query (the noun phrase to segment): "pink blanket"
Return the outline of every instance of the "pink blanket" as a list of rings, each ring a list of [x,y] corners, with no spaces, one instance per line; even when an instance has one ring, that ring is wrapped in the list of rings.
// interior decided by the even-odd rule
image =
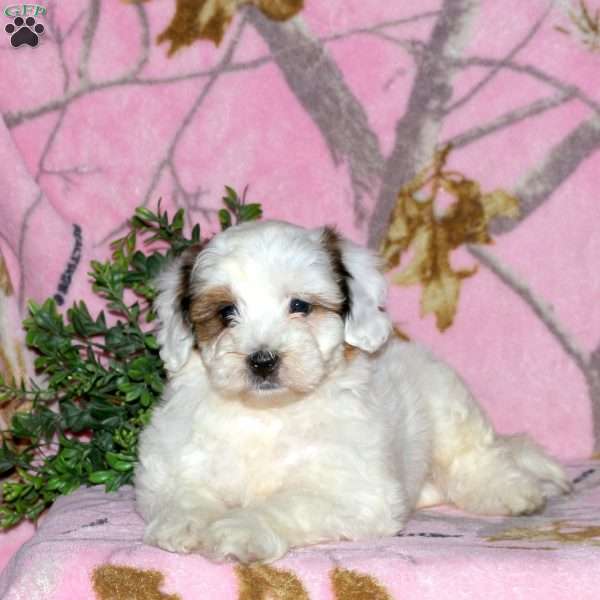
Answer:
[[[433,315],[420,317],[424,278],[408,286],[392,285],[389,310],[407,334],[427,344],[462,373],[502,433],[528,431],[551,451],[569,461],[600,451],[600,246],[597,176],[600,166],[599,16],[597,0],[504,0],[431,0],[404,2],[369,0],[311,0],[291,21],[274,21],[247,5],[237,11],[219,47],[205,41],[182,47],[172,56],[155,40],[173,17],[174,3],[155,0],[145,3],[40,0],[35,25],[19,24],[16,4],[0,13],[0,182],[0,370],[18,380],[27,376],[29,358],[20,341],[19,323],[28,300],[54,296],[62,306],[84,297],[96,308],[86,277],[88,260],[107,256],[107,242],[123,231],[124,223],[137,205],[185,207],[190,223],[200,221],[206,234],[218,229],[215,215],[225,183],[240,190],[249,183],[249,199],[263,203],[265,215],[311,226],[333,223],[347,236],[375,247],[392,232],[387,227],[399,193],[434,160],[436,150],[451,142],[446,169],[462,181],[476,182],[482,195],[500,189],[520,199],[519,214],[485,216],[494,246],[471,245],[484,237],[472,213],[458,215],[460,242],[450,255],[453,273],[479,265],[477,273],[462,279],[447,270],[445,309],[455,312],[450,327],[440,332]],[[0,539],[0,564],[6,560],[22,531]],[[436,202],[439,214],[454,200],[447,194]],[[449,289],[459,278],[460,294],[453,299]],[[7,419],[12,407],[0,407],[0,422]],[[325,585],[320,574],[312,584]]]
[[[362,543],[340,543],[297,550],[269,566],[240,567],[233,564],[215,565],[196,555],[180,556],[141,544],[143,524],[134,511],[131,487],[109,495],[96,488],[81,490],[58,501],[42,523],[35,537],[23,546],[0,577],[0,596],[5,600],[35,599],[54,600],[92,599],[103,600],[157,599],[180,600],[217,599],[238,600],[383,600],[411,598],[426,600],[454,600],[458,598],[485,598],[489,600],[525,598],[597,600],[600,583],[600,527],[597,520],[600,501],[600,463],[574,464],[570,470],[576,482],[573,495],[552,501],[542,516],[508,518],[473,518],[457,512],[432,510],[419,512],[400,536]]]

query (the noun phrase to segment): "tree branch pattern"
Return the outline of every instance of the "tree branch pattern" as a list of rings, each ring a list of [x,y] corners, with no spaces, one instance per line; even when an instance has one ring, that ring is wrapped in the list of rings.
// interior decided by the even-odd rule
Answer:
[[[138,51],[116,76],[95,76],[94,63],[98,37],[106,7],[98,0],[91,0],[67,25],[59,25],[49,10],[47,39],[61,66],[62,88],[58,95],[26,108],[3,112],[4,125],[13,132],[51,114],[54,121],[45,138],[33,178],[43,189],[45,181],[59,179],[66,190],[77,186],[81,178],[104,175],[101,167],[75,164],[57,170],[49,160],[60,139],[67,117],[80,98],[101,97],[106,90],[153,89],[185,85],[194,91],[185,96],[188,104],[177,128],[167,137],[135,204],[155,203],[160,188],[169,182],[174,205],[186,207],[190,221],[200,218],[210,222],[215,213],[207,198],[214,192],[199,173],[193,184],[186,183],[189,174],[178,157],[184,138],[223,81],[253,72],[257,78],[268,68],[278,68],[291,96],[319,132],[334,167],[347,169],[351,208],[355,222],[366,231],[370,246],[377,249],[386,232],[399,191],[425,167],[439,149],[449,144],[456,153],[493,135],[566,106],[583,106],[589,115],[549,148],[538,164],[528,164],[511,192],[521,200],[519,218],[497,217],[489,224],[492,237],[505,236],[523,223],[550,199],[564,182],[600,148],[600,104],[588,91],[520,58],[549,20],[556,18],[553,5],[540,3],[539,15],[524,34],[502,57],[480,56],[468,46],[477,27],[481,3],[475,0],[441,0],[438,8],[380,21],[368,26],[351,26],[323,34],[314,33],[302,13],[286,21],[274,21],[253,6],[241,7],[217,51],[204,42],[176,54],[210,51],[218,58],[208,67],[206,61],[186,61],[198,67],[176,73],[152,70],[152,58],[166,50],[153,44],[158,32],[147,15],[154,9],[153,3],[122,4],[120,10],[135,12],[137,24],[130,34],[138,39]],[[335,56],[340,45],[356,39],[376,41],[397,54],[399,59],[412,61],[413,71],[405,108],[398,108],[394,131],[388,150],[371,123],[366,102],[353,90]],[[568,331],[546,301],[491,252],[471,245],[468,252],[527,304],[580,371],[587,385],[594,419],[595,451],[600,450],[600,342],[588,352]],[[469,108],[489,87],[507,73],[516,74],[548,90],[544,95],[449,136],[443,130],[449,117]],[[42,191],[27,204],[16,246],[10,248],[23,266],[23,247],[31,232],[32,218],[46,200]],[[81,35],[78,65],[72,67],[65,57],[65,46]],[[456,78],[475,72],[481,75],[461,96],[454,92]],[[20,307],[24,305],[30,273],[22,267],[16,292]],[[262,40],[261,51],[247,55],[239,50],[242,41],[253,35]],[[124,228],[121,221],[93,242],[98,251]],[[425,23],[431,27],[424,39],[404,35]],[[389,85],[401,85],[402,77],[391,79]]]

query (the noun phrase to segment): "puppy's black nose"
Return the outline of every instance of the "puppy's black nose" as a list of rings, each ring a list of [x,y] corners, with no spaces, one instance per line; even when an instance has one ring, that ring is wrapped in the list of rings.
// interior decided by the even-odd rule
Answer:
[[[279,357],[276,353],[264,350],[260,350],[248,356],[247,361],[249,367],[253,374],[264,378],[275,371],[279,363]]]

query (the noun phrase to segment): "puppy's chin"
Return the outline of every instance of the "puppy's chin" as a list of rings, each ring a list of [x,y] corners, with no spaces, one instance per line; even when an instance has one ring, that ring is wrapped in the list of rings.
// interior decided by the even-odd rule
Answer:
[[[213,387],[225,401],[239,402],[246,406],[261,409],[277,408],[299,402],[316,391],[323,379],[314,379],[309,382],[305,380],[300,381],[279,376],[274,376],[265,380],[258,379],[247,372],[237,380],[236,385],[230,380],[228,385],[218,385],[225,382],[213,381]]]
[[[256,382],[254,389],[259,392],[270,392],[282,389],[281,384],[277,382],[267,381]]]
[[[266,409],[284,406],[300,401],[306,394],[292,389],[291,389],[279,383],[269,382],[261,382],[251,387],[244,393],[238,396],[238,399],[246,405],[258,409]]]

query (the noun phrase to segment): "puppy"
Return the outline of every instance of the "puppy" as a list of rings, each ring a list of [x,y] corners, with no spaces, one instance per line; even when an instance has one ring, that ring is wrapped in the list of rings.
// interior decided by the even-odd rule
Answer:
[[[281,222],[257,222],[231,228],[213,238],[204,248],[191,250],[172,263],[159,279],[156,306],[162,326],[158,335],[163,360],[170,376],[164,397],[140,438],[135,483],[138,510],[146,522],[145,541],[170,551],[200,553],[218,562],[231,557],[244,562],[277,560],[293,547],[337,540],[354,540],[397,534],[414,508],[448,502],[473,513],[493,515],[523,515],[542,508],[548,496],[568,491],[570,486],[561,467],[525,436],[498,436],[460,378],[448,367],[417,346],[390,336],[393,329],[384,308],[387,287],[375,254],[339,237],[331,228],[308,230]]]

